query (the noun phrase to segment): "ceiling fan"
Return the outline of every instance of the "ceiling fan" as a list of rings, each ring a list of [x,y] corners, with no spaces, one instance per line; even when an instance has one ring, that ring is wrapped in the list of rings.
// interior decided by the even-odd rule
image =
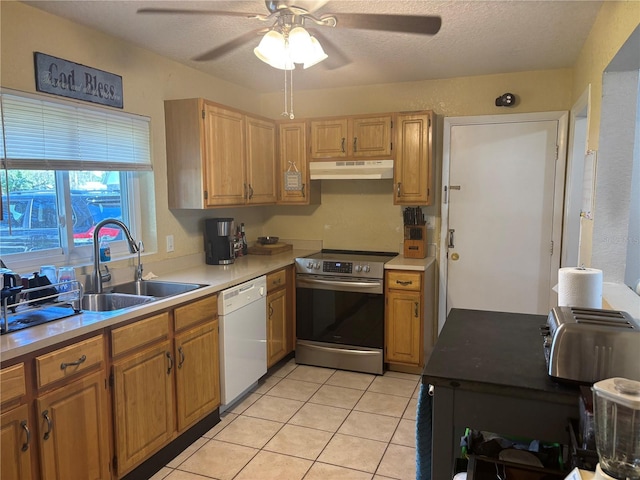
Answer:
[[[441,28],[441,18],[437,16],[429,16],[386,14],[352,13],[326,14],[316,16],[311,12],[328,2],[320,0],[314,9],[309,9],[295,5],[296,0],[266,0],[265,4],[268,13],[260,14],[202,9],[142,8],[136,11],[141,14],[179,14],[202,15],[231,16],[255,19],[262,22],[271,22],[271,25],[249,31],[214,48],[195,57],[195,61],[210,61],[221,57],[255,38],[259,35],[263,35],[261,42],[254,51],[259,58],[274,67],[286,70],[292,70],[296,64],[302,64],[306,68],[328,58],[324,65],[331,70],[351,62],[319,29],[323,27],[371,30],[426,35],[435,35]],[[312,58],[303,58],[290,57],[286,60],[275,60],[267,54],[267,48],[271,48],[277,40],[282,44],[281,49],[294,45],[294,37],[299,33],[304,33],[299,37],[303,39],[309,49],[314,48]],[[320,42],[329,53],[325,54]],[[305,2],[298,0],[298,4]]]

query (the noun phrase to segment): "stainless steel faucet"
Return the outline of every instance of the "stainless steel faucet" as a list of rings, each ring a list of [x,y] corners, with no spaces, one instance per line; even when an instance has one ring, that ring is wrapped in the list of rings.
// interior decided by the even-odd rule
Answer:
[[[135,281],[140,283],[143,279],[143,266],[141,262],[141,252],[144,251],[144,246],[142,241],[138,241],[137,261],[137,265],[135,277]]]
[[[97,293],[103,293],[103,287],[102,283],[103,279],[100,269],[99,238],[99,233],[103,226],[110,224],[119,227],[125,234],[129,247],[131,253],[139,253],[139,248],[132,236],[127,226],[121,221],[113,218],[109,218],[101,221],[96,225],[93,234],[94,275],[94,286]],[[108,273],[107,281],[110,277]]]

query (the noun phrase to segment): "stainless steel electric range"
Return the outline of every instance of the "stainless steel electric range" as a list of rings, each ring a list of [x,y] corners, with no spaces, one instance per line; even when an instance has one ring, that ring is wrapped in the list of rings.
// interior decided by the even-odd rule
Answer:
[[[324,250],[320,253],[296,259],[296,363],[378,374],[383,374],[384,356],[384,264],[395,257],[398,253],[333,250]]]

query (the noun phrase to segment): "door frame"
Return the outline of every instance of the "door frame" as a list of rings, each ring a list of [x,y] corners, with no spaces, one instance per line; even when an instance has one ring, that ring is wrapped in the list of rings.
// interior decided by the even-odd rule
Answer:
[[[447,253],[449,222],[448,187],[449,183],[451,154],[450,150],[451,134],[451,128],[457,126],[550,121],[558,121],[556,172],[554,187],[553,216],[552,232],[553,252],[551,256],[550,285],[557,285],[557,271],[560,265],[565,178],[567,151],[567,135],[568,111],[551,111],[534,113],[451,117],[445,117],[444,121],[441,196],[441,218],[439,264],[438,327],[439,333],[446,320],[447,304],[448,262]],[[549,307],[556,302],[554,292],[550,290]]]

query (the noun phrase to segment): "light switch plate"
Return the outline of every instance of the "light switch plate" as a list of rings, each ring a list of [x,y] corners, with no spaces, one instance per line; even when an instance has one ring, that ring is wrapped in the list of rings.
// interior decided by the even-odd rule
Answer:
[[[167,235],[166,238],[166,251],[169,252],[173,252],[174,250],[174,239],[173,235]]]

